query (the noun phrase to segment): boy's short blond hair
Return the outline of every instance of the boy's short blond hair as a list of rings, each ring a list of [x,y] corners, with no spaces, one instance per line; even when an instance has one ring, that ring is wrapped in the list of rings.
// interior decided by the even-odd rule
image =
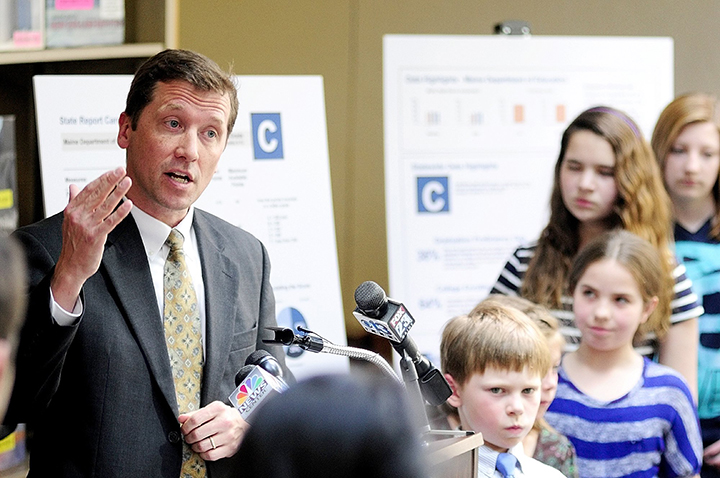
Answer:
[[[450,320],[444,327],[441,344],[441,364],[443,372],[451,375],[457,383],[463,384],[475,373],[484,373],[487,366],[503,370],[522,372],[526,367],[540,377],[544,377],[552,366],[547,341],[536,324],[524,314],[515,308],[503,305],[491,300],[481,302],[469,315],[461,315]]]
[[[512,296],[497,294],[489,294],[485,301],[490,300],[506,306],[512,307],[519,310],[531,319],[540,329],[546,339],[551,340],[558,336],[564,341],[565,340],[560,333],[558,320],[551,314],[547,308],[520,296]],[[480,304],[469,314],[473,315]]]

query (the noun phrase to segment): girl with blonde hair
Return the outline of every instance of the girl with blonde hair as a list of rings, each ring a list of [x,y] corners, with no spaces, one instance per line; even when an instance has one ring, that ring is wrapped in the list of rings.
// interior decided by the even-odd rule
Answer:
[[[672,201],[674,217],[674,233],[677,257],[685,263],[695,291],[702,299],[705,312],[699,319],[698,376],[698,409],[705,447],[703,468],[701,474],[705,478],[720,478],[720,382],[716,377],[720,376],[720,195],[718,180],[720,173],[720,106],[714,95],[694,93],[680,96],[670,103],[660,115],[652,137],[652,146],[661,169],[666,188]]]

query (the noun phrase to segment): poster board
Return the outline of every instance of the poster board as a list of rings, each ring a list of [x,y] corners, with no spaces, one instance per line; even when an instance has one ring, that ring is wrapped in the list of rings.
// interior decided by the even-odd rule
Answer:
[[[490,290],[514,248],[536,239],[548,220],[550,191],[563,129],[583,110],[599,104],[619,108],[636,120],[647,139],[660,112],[673,97],[673,43],[671,38],[486,36],[386,35],[383,42],[384,132],[387,235],[390,288],[387,295],[404,303],[417,321],[411,333],[421,350],[437,364],[441,328],[449,318],[469,312]]]
[[[323,83],[320,76],[237,76],[240,113],[211,183],[195,205],[251,232],[266,245],[272,264],[271,281],[275,293],[278,324],[287,327],[301,324],[339,345],[346,345],[346,340],[339,279],[330,180]],[[125,152],[117,146],[118,119],[132,79],[131,75],[60,76],[34,76],[42,184],[46,216],[60,211],[67,205],[69,184],[83,186],[106,171],[125,164]],[[298,379],[318,373],[349,370],[348,358],[287,348],[288,365]]]

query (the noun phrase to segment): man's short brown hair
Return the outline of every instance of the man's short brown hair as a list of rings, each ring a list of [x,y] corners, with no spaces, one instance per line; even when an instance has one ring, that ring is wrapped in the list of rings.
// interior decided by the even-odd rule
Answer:
[[[126,102],[125,112],[131,119],[131,127],[135,131],[142,111],[152,100],[158,82],[185,81],[200,90],[216,92],[221,95],[228,95],[231,107],[228,122],[228,138],[232,131],[238,112],[237,90],[230,74],[224,71],[212,60],[201,54],[187,50],[173,49],[167,49],[153,56],[143,63],[136,73],[131,85]]]

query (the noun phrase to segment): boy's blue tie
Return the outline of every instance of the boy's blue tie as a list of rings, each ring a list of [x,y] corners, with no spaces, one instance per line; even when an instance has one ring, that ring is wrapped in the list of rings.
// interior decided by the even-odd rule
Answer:
[[[515,478],[515,471],[517,462],[517,458],[513,455],[509,453],[500,453],[497,458],[496,463],[496,469],[501,473],[504,478]]]

